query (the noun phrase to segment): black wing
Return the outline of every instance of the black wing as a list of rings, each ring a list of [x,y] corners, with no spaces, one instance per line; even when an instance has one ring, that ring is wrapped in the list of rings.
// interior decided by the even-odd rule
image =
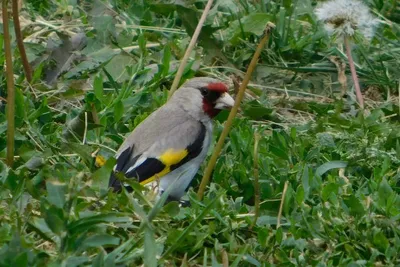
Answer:
[[[167,166],[160,160],[156,158],[147,158],[139,165],[135,169],[128,171],[137,161],[141,155],[137,155],[137,156],[131,159],[130,157],[133,151],[134,147],[128,147],[118,156],[116,166],[110,177],[109,186],[114,188],[115,191],[121,191],[122,187],[121,181],[116,177],[116,173],[120,172],[124,174],[126,178],[136,178],[140,182],[145,182],[154,176],[163,172],[166,167],[169,167],[168,172],[164,173],[163,175],[178,168],[192,159],[197,157],[201,152],[203,148],[203,145],[206,134],[206,128],[202,123],[201,126],[200,131],[195,141],[185,148],[188,154],[177,163],[170,166]],[[125,188],[129,191],[133,190],[129,187]]]

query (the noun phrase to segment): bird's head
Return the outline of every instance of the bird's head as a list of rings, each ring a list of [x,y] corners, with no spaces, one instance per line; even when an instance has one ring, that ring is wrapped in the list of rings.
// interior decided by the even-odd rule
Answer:
[[[228,93],[228,86],[219,80],[217,79],[205,77],[196,77],[198,78],[193,78],[187,81],[178,89],[174,95],[175,97],[180,99],[184,107],[188,112],[193,111],[191,112],[201,113],[206,116],[210,118],[214,117],[223,109],[228,109],[232,108],[234,104],[234,100]]]

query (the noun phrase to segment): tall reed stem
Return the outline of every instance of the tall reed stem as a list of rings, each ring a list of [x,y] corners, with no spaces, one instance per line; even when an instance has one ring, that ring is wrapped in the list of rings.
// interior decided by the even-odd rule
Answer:
[[[3,28],[4,38],[4,46],[6,65],[7,96],[7,112],[6,116],[7,120],[7,158],[6,156],[7,163],[10,167],[13,165],[14,159],[14,146],[15,124],[15,120],[14,116],[15,112],[15,99],[14,82],[14,78],[12,58],[11,45],[9,29],[9,21],[7,5],[8,1],[7,0],[3,0],[2,3]]]

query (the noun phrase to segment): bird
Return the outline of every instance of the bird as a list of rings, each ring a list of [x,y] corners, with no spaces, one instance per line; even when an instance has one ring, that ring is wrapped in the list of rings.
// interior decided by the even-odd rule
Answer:
[[[213,130],[212,119],[223,109],[231,109],[235,102],[228,92],[228,86],[219,79],[207,77],[196,77],[186,81],[182,86],[178,88],[169,100],[162,106],[152,113],[133,130],[127,137],[116,152],[116,163],[109,179],[109,186],[116,192],[120,192],[124,186],[130,193],[133,189],[117,178],[118,173],[122,173],[127,179],[136,179],[140,184],[145,185],[157,180],[159,185],[159,192],[165,192],[171,184],[168,197],[169,201],[180,201],[207,155],[211,143]]]

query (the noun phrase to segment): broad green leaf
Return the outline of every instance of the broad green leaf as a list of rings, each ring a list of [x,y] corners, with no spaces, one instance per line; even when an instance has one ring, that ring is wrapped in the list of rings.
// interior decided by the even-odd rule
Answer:
[[[79,143],[71,142],[63,144],[63,147],[68,150],[70,150],[77,154],[85,161],[87,165],[91,165],[90,164],[94,159],[92,156],[92,149],[88,145],[84,145]]]
[[[25,249],[26,240],[18,234],[14,232],[14,234],[11,241],[0,249],[0,264],[3,266],[23,266],[21,267],[29,266],[27,258],[27,253],[31,257],[35,255],[32,255],[31,251],[26,248]]]
[[[157,255],[156,244],[154,236],[154,233],[149,224],[145,223],[144,236],[144,265],[149,267],[156,266],[157,266]]]
[[[93,70],[97,69],[102,66],[104,65],[116,55],[120,53],[120,52],[109,47],[104,47],[100,49],[92,51],[92,52],[87,54],[87,60],[84,61],[80,63],[64,75],[65,78],[72,78]]]
[[[380,251],[384,253],[386,251],[390,244],[387,238],[383,232],[381,231],[380,231],[374,235],[373,239],[373,243],[378,247]]]
[[[18,87],[15,87],[15,115],[17,118],[24,119],[26,118],[25,112],[26,112],[24,95]],[[17,121],[16,122],[17,124]]]
[[[120,87],[117,83],[117,82],[121,83],[125,81],[130,81],[128,80],[132,78],[131,77],[126,69],[136,64],[138,64],[135,58],[128,54],[122,53],[114,56],[106,65],[103,69],[104,70],[109,82],[111,83],[112,87],[118,91],[119,87]]]
[[[103,251],[104,250],[100,250],[100,252],[96,255],[92,261],[92,266],[95,267],[103,267],[105,266],[104,261],[105,255]]]
[[[146,39],[143,34],[140,34],[138,38],[138,43],[141,50],[144,55],[146,55],[148,52],[146,46]]]
[[[7,165],[2,161],[0,161],[0,182],[3,183],[4,183],[8,176],[8,173],[9,169]]]
[[[137,243],[137,240],[134,241],[135,237],[131,237],[131,238],[126,241],[126,242],[122,244],[111,252],[106,255],[104,261],[104,266],[116,266],[116,257],[120,255],[123,251],[128,250],[130,249],[128,248],[135,244],[136,241]]]
[[[254,266],[258,267],[262,266],[260,262],[256,259],[250,255],[249,254],[245,254],[243,258],[244,260],[245,261],[253,265]]]
[[[96,75],[94,79],[93,87],[94,93],[97,99],[101,101],[102,102],[104,97],[103,82],[103,77],[100,75]]]
[[[117,101],[114,105],[114,120],[117,124],[119,122],[122,117],[124,113],[124,106],[122,102],[122,101],[118,100],[120,101]]]
[[[39,236],[45,240],[50,242],[53,243],[54,241],[53,237],[54,237],[52,230],[49,228],[47,224],[43,218],[34,217],[29,221],[27,223],[29,228],[33,229]]]
[[[269,150],[275,155],[281,158],[286,160],[287,158],[288,160],[288,156],[287,151],[278,145],[273,144],[269,144]]]
[[[24,166],[30,170],[38,170],[43,166],[45,162],[43,158],[42,157],[34,156],[28,160],[24,165]]]
[[[97,234],[90,236],[83,241],[81,247],[79,248],[83,250],[90,247],[99,247],[107,245],[113,245],[115,246],[119,244],[120,240],[120,238],[116,237],[106,234]]]
[[[67,191],[67,187],[65,183],[62,183],[58,181],[46,181],[47,197],[48,201],[52,204],[56,206],[58,208],[62,209],[65,203],[65,195]]]
[[[281,244],[283,239],[283,232],[282,227],[279,227],[276,231],[275,235],[276,237],[276,242],[279,244]]]
[[[31,122],[35,121],[37,118],[47,112],[49,112],[49,108],[48,104],[47,99],[45,96],[42,100],[40,105],[38,109],[36,109],[28,115],[28,120]]]
[[[265,215],[261,216],[257,219],[257,225],[261,227],[263,226],[272,225],[276,225],[277,223],[277,217],[273,216]]]
[[[15,266],[19,266],[23,267],[24,266],[28,267],[29,266],[28,263],[28,253],[26,252],[24,252],[20,254],[15,258]]]
[[[302,198],[306,200],[308,199],[310,191],[310,176],[309,169],[310,169],[308,165],[304,165],[301,177],[302,186],[303,190],[303,196]]]
[[[381,206],[382,207],[386,207],[386,202],[387,200],[391,195],[393,191],[393,190],[389,184],[388,183],[386,178],[383,178],[379,185],[378,191],[379,199],[379,203]]]
[[[344,202],[346,205],[350,210],[350,214],[354,215],[355,216],[360,216],[364,215],[366,211],[364,207],[356,196],[352,195],[350,196],[345,198],[344,201]]]
[[[216,30],[216,28],[213,28],[209,25],[204,25],[200,33],[198,38],[200,45],[204,47],[208,54],[218,57],[223,60],[227,60],[224,54],[221,52],[222,50],[221,44],[216,40],[213,34]],[[185,28],[187,33],[192,36],[197,26],[199,19],[199,13],[196,9],[192,8],[188,8],[181,5],[176,5],[177,12],[179,17],[182,21],[182,23]]]
[[[264,248],[267,246],[267,240],[269,231],[265,228],[264,227],[260,227],[257,231],[257,236],[258,240],[257,238],[259,244]]]
[[[171,56],[171,50],[169,45],[167,45],[164,47],[163,60],[162,58],[163,71],[162,75],[165,76],[167,76],[169,72],[170,68]]]
[[[99,169],[94,172],[91,178],[92,184],[93,189],[100,191],[100,195],[108,191],[109,187],[108,185],[111,173],[116,163],[116,162],[115,158],[111,157],[111,158],[107,160],[105,164]]]
[[[331,195],[332,194],[338,194],[339,184],[333,183],[329,183],[324,186],[323,187],[321,194],[322,199],[325,201],[327,201]]]
[[[265,29],[267,22],[271,21],[271,15],[264,13],[254,13],[240,18],[240,22],[237,20],[230,23],[229,27],[225,30],[225,35],[228,40],[233,43],[236,43],[241,36],[241,33],[250,33],[254,34],[258,36],[262,35]]]
[[[167,203],[163,208],[164,212],[165,212],[171,217],[173,217],[179,214],[180,209],[179,207],[179,203],[175,201],[174,201]]]
[[[83,218],[80,219],[69,224],[68,227],[69,232],[72,234],[85,231],[91,228],[97,224],[108,223],[131,223],[132,219],[126,214],[122,213],[110,212],[108,213],[104,213],[87,217]]]
[[[89,257],[83,256],[71,256],[64,260],[64,265],[70,267],[76,267],[81,266],[85,263],[86,263],[90,261]]]
[[[231,267],[236,267],[241,265],[238,264],[242,261],[244,256],[246,252],[248,252],[250,246],[249,244],[245,244],[240,250],[235,260],[231,265]]]
[[[269,149],[272,153],[278,157],[279,157],[284,160],[288,160],[289,159],[288,150],[288,145],[286,141],[284,135],[286,134],[283,132],[277,131],[273,131],[273,135],[272,136],[273,142],[270,142],[269,145]]]
[[[296,192],[296,200],[298,205],[301,205],[304,201],[305,197],[305,193],[304,189],[302,185],[299,185]]]
[[[42,211],[43,216],[47,225],[52,231],[56,235],[60,236],[61,234],[65,229],[65,222],[66,224],[65,218],[63,212],[63,210],[58,208],[55,206],[51,205],[49,208]]]
[[[94,27],[96,30],[96,42],[98,46],[111,43],[111,38],[115,33],[116,30],[115,25],[115,21],[114,17],[109,15],[105,12],[100,15],[94,16],[92,17],[91,22]],[[97,3],[100,5],[100,2]]]
[[[258,101],[251,101],[251,102],[244,105],[243,110],[244,115],[254,120],[266,119],[270,119],[274,111],[273,109],[262,106]]]
[[[316,175],[321,176],[330,170],[335,169],[343,168],[347,167],[347,165],[348,163],[344,161],[329,161],[331,162],[327,162],[319,166],[316,170]]]
[[[294,191],[290,183],[289,183],[285,196],[283,208],[283,213],[285,214],[289,214],[291,209],[293,208],[294,200]]]

